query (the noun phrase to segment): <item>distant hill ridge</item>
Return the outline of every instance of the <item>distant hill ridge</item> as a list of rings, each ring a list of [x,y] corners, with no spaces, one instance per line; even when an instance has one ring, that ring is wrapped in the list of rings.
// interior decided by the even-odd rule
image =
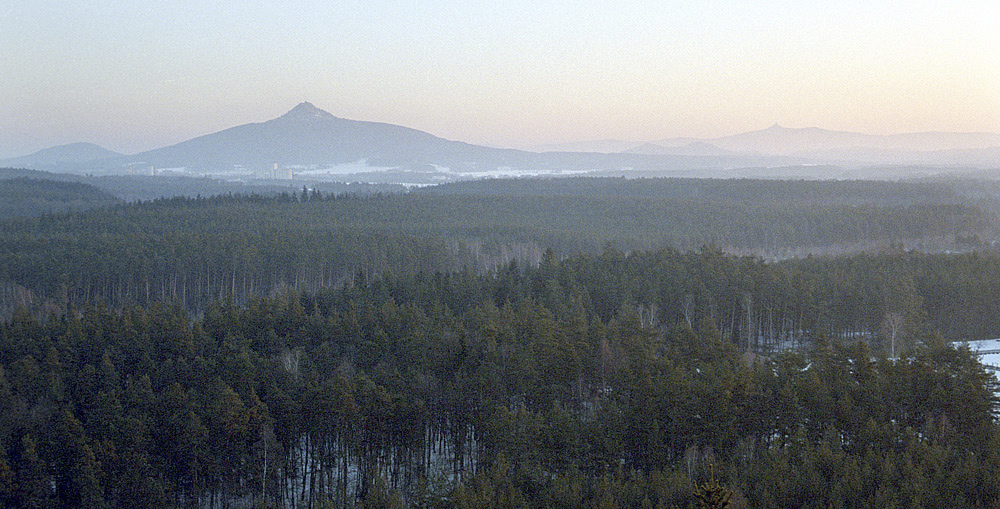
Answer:
[[[985,150],[1000,146],[1000,134],[981,132],[925,132],[884,135],[874,135],[855,132],[829,130],[816,127],[789,128],[776,124],[768,128],[715,138],[694,138],[688,137],[672,138],[647,142],[630,142],[622,140],[606,140],[590,142],[572,142],[536,147],[540,151],[568,151],[574,149],[589,152],[619,152],[643,154],[707,155],[758,154],[815,157],[839,157],[862,154],[877,154],[885,155],[892,152],[935,152],[953,150]]]
[[[814,127],[800,128],[787,128],[776,124],[766,129],[706,140],[705,141],[726,150],[752,151],[782,155],[800,155],[815,151],[859,148],[921,152],[928,151],[965,149],[984,149],[1000,145],[1000,135],[989,133],[962,133],[928,132],[886,135],[873,135],[854,132],[828,130]]]
[[[416,162],[435,156],[451,157],[466,154],[473,158],[504,151],[443,139],[422,131],[392,124],[342,119],[316,107],[305,101],[285,114],[269,121],[241,125],[166,147],[130,156],[133,161],[162,167],[177,166],[192,166],[208,168],[220,168],[236,164],[254,167],[266,167],[272,164],[323,165],[353,162],[361,160],[392,166]]]
[[[46,148],[25,156],[0,160],[0,167],[21,167],[48,166],[95,161],[123,156],[123,154],[106,149],[96,144],[80,142]]]
[[[930,132],[882,136],[814,128],[788,128],[777,125],[765,129],[716,138],[673,138],[641,144],[614,140],[569,144],[562,150],[551,144],[544,153],[486,147],[441,138],[426,132],[393,124],[339,118],[305,101],[281,116],[264,122],[243,124],[166,147],[125,156],[89,143],[78,143],[46,149],[24,157],[0,161],[0,166],[25,167],[55,171],[110,173],[140,172],[152,168],[181,168],[190,173],[244,170],[260,173],[273,167],[322,168],[345,164],[359,164],[375,173],[387,170],[421,176],[417,181],[432,183],[438,178],[451,179],[506,174],[511,168],[553,174],[592,172],[618,173],[641,172],[710,172],[736,168],[768,168],[800,165],[919,164],[1000,168],[1000,135],[989,133],[958,133]],[[587,152],[588,146],[600,152]]]

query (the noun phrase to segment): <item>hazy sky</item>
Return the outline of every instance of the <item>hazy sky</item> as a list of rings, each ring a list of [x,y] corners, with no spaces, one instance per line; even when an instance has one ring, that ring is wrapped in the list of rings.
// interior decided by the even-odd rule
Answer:
[[[767,127],[774,123],[883,134],[934,130],[1000,132],[1000,2],[991,1],[632,1],[342,1],[12,0],[0,3],[0,157],[20,155],[53,145],[87,140],[126,153],[156,148],[243,123],[265,121],[307,100],[339,117],[401,124],[452,139],[501,147],[596,139],[654,140],[679,136],[714,137]]]

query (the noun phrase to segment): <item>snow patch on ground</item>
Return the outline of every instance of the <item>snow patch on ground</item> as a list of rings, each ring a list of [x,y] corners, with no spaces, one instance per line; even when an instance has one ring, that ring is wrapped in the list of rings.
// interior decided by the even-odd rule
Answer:
[[[954,343],[956,347],[964,345],[968,346],[971,351],[976,354],[980,362],[1000,381],[1000,339],[988,339],[975,341],[959,342]]]
[[[534,169],[515,169],[511,167],[503,166],[492,170],[474,171],[447,171],[451,175],[466,179],[489,178],[511,178],[530,177],[553,176],[565,176],[586,174],[591,172],[591,170],[556,170]]]
[[[356,174],[385,172],[398,169],[398,167],[384,166],[370,166],[365,158],[354,162],[339,164],[320,168],[296,171],[296,174],[304,176],[341,175],[351,175]]]

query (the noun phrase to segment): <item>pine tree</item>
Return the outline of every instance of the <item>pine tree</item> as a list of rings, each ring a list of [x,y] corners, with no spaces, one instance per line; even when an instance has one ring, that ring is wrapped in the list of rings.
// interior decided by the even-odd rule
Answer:
[[[13,507],[52,507],[56,505],[51,487],[51,477],[48,473],[45,463],[38,455],[36,443],[30,435],[24,435],[21,440],[20,458],[16,472],[16,488],[14,494],[15,503]]]
[[[704,483],[700,486],[696,486],[693,495],[701,508],[712,509],[724,509],[729,507],[730,500],[734,492],[719,485],[714,476],[714,465],[709,463],[710,476],[710,480]]]

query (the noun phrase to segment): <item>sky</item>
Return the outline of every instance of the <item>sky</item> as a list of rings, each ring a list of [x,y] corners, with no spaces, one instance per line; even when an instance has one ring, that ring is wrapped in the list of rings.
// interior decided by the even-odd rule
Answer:
[[[306,100],[338,117],[400,124],[450,139],[493,146],[523,148],[541,144],[608,139],[648,141],[684,136],[710,138],[781,125],[886,134],[929,131],[1000,132],[1000,1],[674,1],[539,1],[245,0],[113,0],[13,0],[0,4],[0,157],[20,156],[50,146],[83,141],[129,154],[160,147],[241,124],[269,120]]]

